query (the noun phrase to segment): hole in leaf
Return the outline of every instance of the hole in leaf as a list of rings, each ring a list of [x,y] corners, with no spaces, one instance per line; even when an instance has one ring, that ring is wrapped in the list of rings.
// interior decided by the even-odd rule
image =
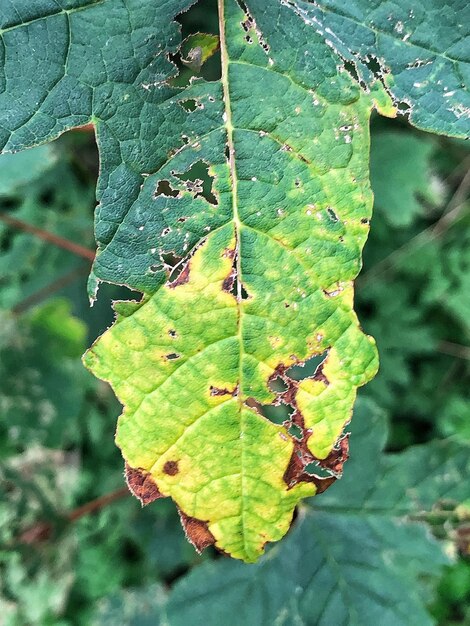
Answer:
[[[182,259],[183,258],[177,255],[172,251],[169,252],[161,252],[160,256],[163,262],[167,268],[174,268]]]
[[[171,197],[176,197],[180,194],[178,190],[171,187],[169,180],[159,180],[156,189],[154,193],[154,198],[157,198],[158,196]]]
[[[288,390],[288,386],[285,381],[284,382],[280,376],[279,376],[274,379],[269,381],[268,386],[271,391],[278,393],[282,393]]]
[[[320,478],[329,478],[335,475],[334,473],[323,467],[317,463],[312,462],[305,465],[305,471],[307,474],[316,476]]]
[[[319,367],[323,364],[326,359],[328,355],[328,350],[327,350],[321,354],[312,356],[311,358],[306,361],[304,365],[295,365],[286,370],[286,375],[294,380],[299,381],[303,380],[307,378],[314,378],[317,371]]]
[[[296,424],[292,424],[289,428],[288,431],[289,435],[300,441],[301,440],[303,439],[303,432],[301,428]]]
[[[202,161],[196,161],[184,174],[174,173],[175,177],[179,178],[183,182],[190,193],[193,193],[195,198],[202,197],[214,206],[218,205],[217,199],[212,191],[214,176],[209,175],[209,166]]]
[[[185,111],[190,112],[195,111],[197,107],[198,109],[197,102],[195,99],[189,99],[185,100],[180,100],[179,103]]]
[[[356,65],[351,61],[344,61],[344,67],[347,72],[351,75],[356,82],[360,82],[356,67]]]
[[[290,420],[291,415],[294,413],[294,409],[291,405],[281,404],[279,406],[271,405],[261,405],[260,413],[267,419],[272,422],[276,424],[281,425],[285,422]]]
[[[333,222],[338,222],[339,219],[333,208],[329,207],[327,208],[327,212],[330,218]]]
[[[237,299],[240,295],[241,300],[247,300],[251,297],[242,284],[240,285],[238,280],[236,274],[231,276],[231,288],[227,290]]]

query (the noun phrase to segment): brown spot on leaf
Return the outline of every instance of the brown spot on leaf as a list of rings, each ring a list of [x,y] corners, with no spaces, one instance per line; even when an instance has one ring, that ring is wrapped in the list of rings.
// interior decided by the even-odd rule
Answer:
[[[200,553],[206,548],[215,543],[215,539],[208,527],[208,523],[193,517],[187,515],[179,509],[179,513],[182,525],[184,529],[187,538],[195,547],[198,553]]]
[[[212,396],[219,396],[230,395],[234,396],[238,395],[238,386],[237,384],[233,390],[232,390],[225,388],[218,388],[211,385],[209,388],[210,394]]]
[[[172,460],[166,462],[163,467],[163,472],[168,475],[173,476],[179,473],[178,461],[174,461]]]
[[[222,256],[225,258],[234,259],[236,251],[236,249],[234,248],[225,248]]]
[[[188,261],[176,279],[169,283],[168,282],[168,286],[172,289],[187,283],[189,281],[190,271],[190,262]]]
[[[141,502],[143,506],[144,506],[159,498],[163,497],[150,473],[146,470],[141,468],[132,468],[126,462],[125,469],[125,475],[128,486],[130,490]]]
[[[222,289],[227,292],[229,293],[232,291],[236,274],[236,272],[233,268],[230,273],[224,280],[222,284]]]

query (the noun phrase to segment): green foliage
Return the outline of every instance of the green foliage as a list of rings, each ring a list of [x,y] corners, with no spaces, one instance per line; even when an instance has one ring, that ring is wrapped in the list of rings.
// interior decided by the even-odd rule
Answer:
[[[174,20],[191,2],[143,3],[139,0],[7,2],[0,12],[0,141],[6,152],[48,141],[73,126],[94,123],[101,155],[96,230],[99,251],[90,282],[93,295],[100,279],[144,290],[144,301],[117,304],[118,321],[87,357],[127,403],[117,440],[140,471],[128,472],[129,482],[145,502],[160,493],[142,470],[150,466],[162,492],[172,494],[185,512],[211,522],[209,534],[239,557],[254,561],[265,540],[284,534],[297,499],[332,481],[342,466],[346,440],[335,450],[335,442],[347,422],[356,386],[371,376],[376,364],[365,365],[368,347],[352,309],[352,282],[358,271],[372,201],[368,185],[368,119],[373,104],[391,115],[387,96],[418,127],[463,137],[469,132],[464,49],[467,5],[459,0],[416,4],[319,1],[225,3],[221,79],[218,40],[214,4],[198,5],[183,17],[182,37]],[[97,624],[261,623],[456,624],[468,621],[468,443],[469,439],[468,254],[468,150],[460,141],[438,140],[377,120],[373,123],[371,169],[377,209],[355,300],[361,324],[376,336],[383,361],[377,379],[363,391],[351,429],[351,458],[343,480],[300,506],[288,536],[252,566],[220,558],[209,548],[201,558],[188,546],[171,502],[163,500],[144,510],[132,498],[76,508],[122,486],[121,458],[112,441],[118,407],[107,386],[89,376],[78,362],[83,346],[110,325],[109,297],[129,297],[127,292],[104,286],[92,312],[86,310],[83,259],[18,228],[24,222],[91,249],[93,179],[98,170],[86,132],[0,160],[0,304],[2,308],[0,340],[0,611],[7,626],[63,626]],[[208,542],[207,528],[182,515],[188,535],[201,547]],[[225,487],[200,501],[190,491],[214,485],[214,477]],[[314,229],[302,194],[308,193],[322,218]],[[248,490],[232,480],[242,464],[252,480]],[[220,419],[192,421],[187,444],[185,426],[207,408]],[[303,461],[290,490],[284,469],[298,470],[294,459]],[[324,345],[311,344],[320,326],[328,326]],[[312,421],[315,435],[308,439],[298,414]],[[389,449],[404,451],[382,453],[386,421],[390,423]],[[231,506],[236,511],[233,526],[218,523]],[[258,361],[240,369],[242,349]],[[176,435],[179,460],[165,456]],[[287,292],[300,312],[281,307]],[[339,335],[345,321],[353,322],[342,345]],[[322,287],[327,291],[311,304],[309,295]],[[334,447],[330,465],[317,461]],[[306,254],[309,243],[320,252],[313,260]],[[200,348],[214,354],[212,361],[199,358]],[[155,467],[146,463],[155,452],[161,455]],[[240,400],[248,404],[240,411],[229,412]],[[362,343],[362,350],[349,341],[349,332]],[[297,295],[305,292],[308,309]]]
[[[434,186],[430,184],[430,158],[435,148],[435,144],[430,140],[414,135],[389,131],[384,131],[376,134],[371,147],[371,181],[374,191],[375,201],[374,206],[380,217],[395,227],[408,226],[423,212],[423,199],[433,208],[439,205],[442,196],[437,180]]]
[[[83,179],[85,165],[81,165],[81,172],[72,166],[71,157],[65,150],[59,151],[57,146],[47,145],[14,155],[6,154],[0,157],[2,177],[0,185],[0,212],[38,228],[54,232],[56,235],[93,247],[93,230],[90,216],[93,205],[93,189]],[[83,262],[69,253],[27,232],[14,231],[0,220],[0,243],[2,250],[0,261],[0,307],[5,308],[21,307],[24,301],[54,280],[82,272],[86,275],[87,269]]]
[[[411,623],[423,625],[433,623],[423,606],[427,585],[447,560],[437,543],[431,539],[425,526],[409,518],[430,511],[437,497],[457,503],[469,491],[463,480],[469,469],[469,449],[450,442],[411,448],[402,454],[382,455],[381,450],[386,437],[385,416],[370,402],[358,402],[353,424],[351,440],[352,459],[344,478],[328,491],[300,508],[295,527],[283,543],[273,548],[255,565],[246,566],[223,559],[200,566],[175,586],[166,602],[166,621],[160,616],[161,622],[174,626],[185,624],[256,624],[293,623],[326,625],[336,623],[371,625],[377,622],[392,626]],[[140,590],[111,599],[101,610],[98,624],[107,624],[116,606],[132,608],[130,624],[146,623],[144,617],[149,611],[148,604],[140,614],[136,604],[144,592]],[[163,599],[159,593],[153,602],[153,616],[161,615]],[[437,468],[448,477],[444,484],[435,473]]]

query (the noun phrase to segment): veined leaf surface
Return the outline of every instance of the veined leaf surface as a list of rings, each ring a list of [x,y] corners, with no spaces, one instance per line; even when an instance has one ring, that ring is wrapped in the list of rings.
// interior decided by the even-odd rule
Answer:
[[[141,302],[117,304],[118,322],[93,346],[85,361],[97,375],[109,381],[125,407],[116,438],[128,463],[128,483],[144,503],[165,494],[177,502],[189,537],[199,549],[211,543],[240,559],[255,561],[266,542],[278,539],[288,530],[298,500],[326,488],[341,471],[348,447],[344,433],[358,386],[370,379],[378,366],[373,341],[362,333],[353,310],[353,281],[360,268],[361,251],[368,232],[372,198],[368,182],[369,118],[373,105],[389,116],[396,113],[386,90],[401,97],[394,87],[409,60],[398,44],[389,75],[377,82],[370,69],[355,62],[356,32],[351,34],[351,51],[343,38],[344,20],[318,28],[318,3],[249,0],[246,7],[235,0],[219,0],[222,76],[220,81],[192,80],[184,89],[173,85],[177,70],[171,59],[182,41],[174,18],[192,4],[191,0],[145,3],[140,0],[43,0],[35,4],[7,2],[1,13],[0,142],[6,152],[48,141],[70,127],[93,122],[101,157],[96,228],[98,251],[90,284],[93,292],[99,279],[126,285],[145,293]],[[448,117],[454,134],[462,136],[467,104],[464,95]],[[267,405],[284,404],[291,413],[282,425],[265,418]],[[316,357],[321,362],[313,374],[301,380],[290,368]],[[379,40],[370,39],[370,55],[377,55]],[[428,129],[436,120],[426,117]]]
[[[292,27],[282,49],[276,40],[278,32],[264,27],[263,36],[234,0],[220,2],[222,73],[221,84],[193,83],[184,92],[214,121],[211,129],[199,132],[196,110],[193,139],[146,179],[134,215],[141,211],[141,230],[150,230],[161,251],[169,238],[177,251],[204,223],[205,234],[181,263],[181,271],[138,304],[118,303],[118,321],[89,352],[86,362],[97,375],[110,381],[125,408],[118,425],[117,440],[127,462],[129,485],[145,502],[160,495],[170,495],[180,508],[187,533],[199,549],[210,543],[238,558],[255,561],[266,542],[278,539],[287,531],[298,499],[324,489],[340,473],[348,442],[341,437],[351,411],[357,387],[374,375],[377,365],[374,342],[362,333],[352,307],[352,281],[359,271],[361,249],[367,235],[372,201],[368,180],[368,121],[374,97],[361,91],[347,73],[337,74],[332,55],[325,47],[325,67],[331,66],[331,78],[315,79],[319,41],[309,41],[311,30],[286,8],[283,16]],[[323,353],[325,357],[313,376],[297,382],[290,374],[291,367]],[[183,179],[195,162],[205,164],[213,181],[210,195],[204,194],[201,181]],[[264,405],[284,402],[292,412],[284,425],[274,424],[263,415]],[[300,63],[287,53],[299,39],[304,44]],[[158,193],[164,182],[171,192]],[[283,391],[273,391],[276,381]]]

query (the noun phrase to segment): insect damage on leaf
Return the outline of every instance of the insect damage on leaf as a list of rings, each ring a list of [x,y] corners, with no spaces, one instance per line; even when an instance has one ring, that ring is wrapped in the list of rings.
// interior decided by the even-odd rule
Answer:
[[[120,0],[92,3],[69,0],[67,8],[52,14],[39,2],[32,13],[7,5],[0,22],[5,54],[1,57],[0,146],[10,152],[55,138],[67,128],[94,123],[101,159],[96,224],[98,250],[91,278],[92,294],[100,280],[126,285],[143,293],[141,302],[116,303],[117,321],[84,357],[87,364],[99,377],[109,381],[125,408],[118,425],[117,441],[126,460],[129,486],[144,503],[169,495],[192,524],[206,528],[217,548],[245,561],[256,561],[266,542],[278,540],[286,533],[299,499],[318,493],[339,476],[347,456],[347,427],[358,386],[367,382],[378,368],[374,342],[362,332],[353,309],[353,282],[360,269],[362,248],[368,234],[372,200],[368,178],[369,120],[372,107],[391,117],[401,108],[409,109],[411,123],[422,128],[466,136],[470,109],[462,47],[470,20],[460,20],[455,29],[445,27],[451,10],[466,9],[457,2],[442,9],[443,24],[418,4],[412,10],[358,0],[347,6],[334,0],[311,2],[300,0],[218,0],[219,35],[191,34],[183,43],[175,17],[190,7],[192,0],[146,3]],[[203,63],[221,47],[221,80],[206,81]],[[311,360],[322,360],[308,373]]]
[[[365,94],[347,72],[338,72],[336,57],[317,34],[286,5],[251,2],[244,8],[234,0],[219,0],[222,77],[218,83],[194,79],[172,99],[188,116],[179,131],[187,138],[154,173],[146,174],[139,192],[121,227],[137,257],[127,262],[124,282],[145,292],[141,303],[129,309],[118,303],[116,324],[89,350],[84,362],[100,377],[110,382],[125,409],[119,420],[116,439],[129,466],[140,468],[133,489],[142,500],[141,485],[152,485],[157,494],[174,498],[188,537],[199,551],[209,544],[243,561],[256,561],[266,543],[280,539],[289,528],[296,504],[304,497],[324,491],[340,475],[348,453],[347,425],[358,386],[372,377],[378,367],[374,342],[361,331],[352,307],[353,281],[359,270],[361,249],[367,236],[372,199],[368,181],[369,115],[374,104],[390,115],[394,112],[383,89]],[[98,257],[98,266],[117,252],[124,239],[114,237]],[[289,413],[280,425],[269,418],[268,408],[283,405]],[[320,359],[311,373],[299,374],[313,359]],[[274,25],[287,24],[282,34]]]

